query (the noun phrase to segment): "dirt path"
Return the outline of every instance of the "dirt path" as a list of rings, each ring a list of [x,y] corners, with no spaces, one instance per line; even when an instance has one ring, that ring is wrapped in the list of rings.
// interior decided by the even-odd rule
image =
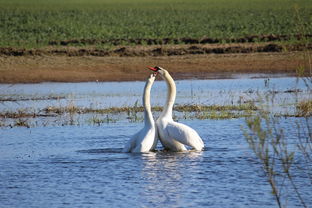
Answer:
[[[197,78],[199,79],[231,77],[232,74],[239,73],[294,73],[298,67],[304,63],[303,56],[303,52],[296,50],[292,50],[285,52],[282,50],[270,52],[253,50],[243,51],[229,51],[226,53],[191,53],[169,54],[165,51],[201,51],[216,48],[223,48],[224,51],[229,48],[255,48],[268,47],[267,45],[251,44],[236,45],[222,44],[224,45],[204,46],[191,45],[179,46],[147,46],[119,47],[110,51],[115,51],[120,48],[124,52],[135,51],[129,55],[119,55],[115,53],[107,55],[97,55],[87,54],[73,55],[54,53],[45,53],[56,49],[51,48],[45,49],[42,54],[12,55],[0,55],[0,83],[31,83],[52,81],[65,82],[104,81],[117,81],[144,80],[149,72],[145,67],[158,65],[169,70],[173,75],[175,79],[182,79]],[[162,50],[161,54],[150,54],[145,51],[154,51],[156,50]],[[74,47],[65,49],[71,52],[82,50]],[[90,49],[82,49],[86,51]]]

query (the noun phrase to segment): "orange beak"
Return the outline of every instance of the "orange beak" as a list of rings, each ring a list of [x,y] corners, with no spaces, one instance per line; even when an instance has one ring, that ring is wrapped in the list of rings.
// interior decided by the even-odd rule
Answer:
[[[149,69],[155,72],[156,72],[158,71],[159,70],[153,67],[148,67]]]

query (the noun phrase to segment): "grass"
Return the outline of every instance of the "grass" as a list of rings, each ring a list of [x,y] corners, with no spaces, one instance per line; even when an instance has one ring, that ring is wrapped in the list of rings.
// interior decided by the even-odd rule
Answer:
[[[139,112],[143,112],[144,110],[143,106],[138,106],[137,101],[133,106],[123,107],[114,107],[101,109],[85,108],[80,108],[76,106],[71,105],[63,107],[48,107],[42,110],[44,112],[48,114],[55,113],[53,114],[75,113],[79,114],[90,113],[95,113],[104,114],[111,113],[113,114],[125,112],[128,116],[135,117],[135,114]],[[252,104],[243,104],[239,105],[180,105],[174,106],[174,111],[181,112],[194,112],[215,111],[236,111],[253,110],[257,110],[256,106]],[[160,106],[151,107],[153,112],[160,112],[164,109]]]
[[[30,128],[30,126],[27,119],[18,118],[14,123],[13,127],[14,126],[19,127],[23,127]]]
[[[42,126],[52,125],[79,125],[83,123],[86,123],[99,126],[103,124],[115,123],[119,120],[125,119],[129,122],[143,122],[144,119],[143,114],[144,108],[136,102],[133,106],[125,107],[114,107],[101,109],[93,108],[83,108],[76,106],[71,102],[67,106],[59,107],[52,106],[44,109],[34,111],[33,109],[20,109],[15,112],[0,112],[0,116],[1,120],[0,127],[28,127],[44,125]],[[223,106],[213,105],[205,106],[207,105],[178,105],[174,107],[175,119],[198,119],[202,120],[207,119],[228,119],[246,117],[251,116],[257,109],[257,107],[251,104],[244,104],[240,105],[227,105]],[[156,106],[151,109],[155,114],[159,114],[163,109],[162,107]]]
[[[107,115],[104,117],[102,117],[98,115],[94,115],[89,119],[89,123],[95,125],[100,126],[100,125],[105,123],[107,124],[112,123],[116,123],[117,120],[112,118]]]
[[[57,0],[38,1],[34,0],[13,0],[9,1],[0,0],[0,47],[39,47],[48,45],[50,41],[74,40],[89,39],[103,40],[119,38],[123,39],[150,38],[182,38],[186,37],[199,38],[205,37],[218,38],[234,38],[248,35],[271,34],[277,34],[292,35],[297,33],[296,28],[294,5],[298,5],[300,15],[307,29],[306,33],[312,33],[312,20],[311,16],[312,4],[311,0],[299,0],[295,1],[289,0],[236,0],[232,1],[222,0],[198,0],[194,1],[180,0],[166,0],[153,1],[135,0],[131,1],[121,0],[74,0],[61,1]]]
[[[312,100],[305,100],[307,101],[302,101],[297,104],[297,110],[299,115],[306,117],[312,116]]]
[[[144,119],[143,114],[144,108],[136,103],[132,106],[119,107],[101,108],[94,108],[80,107],[75,105],[70,101],[68,105],[59,107],[55,106],[51,106],[40,110],[27,109],[27,108],[17,110],[16,112],[0,112],[0,117],[2,120],[0,127],[28,127],[44,125],[80,125],[85,123],[99,126],[103,124],[115,123],[120,120],[126,120],[131,123],[136,122],[143,122]],[[185,120],[194,119],[203,120],[210,119],[214,120],[227,119],[246,118],[253,117],[259,111],[259,107],[252,103],[245,103],[247,104],[229,105],[178,105],[174,106],[174,120]],[[297,105],[297,111],[295,114],[283,113],[284,114],[278,113],[274,114],[274,117],[303,117],[311,114],[311,101],[305,101],[307,102],[302,102]],[[151,108],[156,118],[163,109],[161,106],[155,106]]]

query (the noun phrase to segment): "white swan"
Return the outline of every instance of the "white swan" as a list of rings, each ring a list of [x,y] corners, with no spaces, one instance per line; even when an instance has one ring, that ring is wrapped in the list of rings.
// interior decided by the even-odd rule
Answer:
[[[144,116],[144,128],[134,135],[131,138],[128,142],[123,149],[123,152],[148,152],[151,150],[155,149],[158,140],[156,134],[156,128],[154,120],[152,115],[150,101],[150,91],[155,79],[156,73],[152,73],[149,77],[146,82],[143,94]]]
[[[176,95],[176,86],[174,81],[170,75],[169,72],[162,68],[157,66],[148,68],[160,74],[162,78],[166,81],[168,90],[167,99],[166,104],[161,114],[157,120],[156,123],[159,138],[164,148],[173,151],[184,151],[188,149],[184,145],[190,146],[194,149],[199,151],[204,148],[204,144],[202,140],[196,131],[190,127],[186,125],[173,121],[172,116],[172,109],[175,101]]]

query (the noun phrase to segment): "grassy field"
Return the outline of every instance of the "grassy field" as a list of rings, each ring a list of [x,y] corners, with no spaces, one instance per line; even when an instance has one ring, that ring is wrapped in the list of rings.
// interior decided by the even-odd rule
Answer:
[[[124,39],[149,38],[181,38],[185,37],[200,38],[206,37],[215,38],[235,38],[250,35],[270,34],[283,35],[291,35],[301,33],[312,34],[312,0],[198,0],[194,1],[182,0],[107,0],[23,0],[0,0],[0,47],[38,47],[47,46],[51,41],[74,40],[89,39],[104,40],[120,38]],[[298,29],[303,25],[304,31]],[[298,13],[301,18],[298,20]]]

